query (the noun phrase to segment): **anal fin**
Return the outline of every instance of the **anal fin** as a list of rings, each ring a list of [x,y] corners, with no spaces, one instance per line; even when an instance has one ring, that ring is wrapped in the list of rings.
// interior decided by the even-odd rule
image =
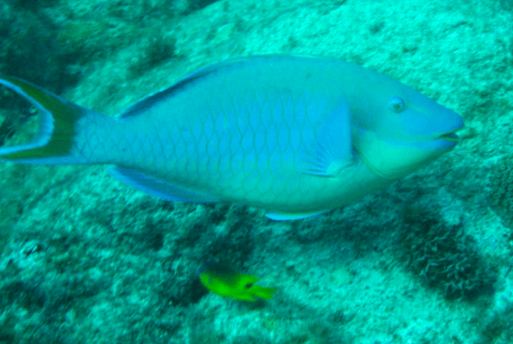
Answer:
[[[266,213],[265,216],[270,219],[273,220],[278,221],[297,220],[316,216],[327,212],[331,210],[332,209],[326,209],[328,210],[324,210],[312,212],[292,213],[279,212],[273,213]]]
[[[133,169],[115,166],[107,170],[113,177],[121,182],[138,190],[158,198],[168,201],[177,201],[186,202],[207,203],[218,202],[219,200],[208,195],[164,181],[139,171]]]

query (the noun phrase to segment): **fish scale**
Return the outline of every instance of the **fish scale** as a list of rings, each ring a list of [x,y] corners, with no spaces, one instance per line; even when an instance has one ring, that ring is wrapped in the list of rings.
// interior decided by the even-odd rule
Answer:
[[[115,178],[142,191],[167,200],[198,202],[230,201],[265,208],[269,218],[280,220],[307,217],[353,202],[424,166],[456,145],[455,132],[464,125],[457,114],[393,79],[365,68],[334,59],[284,55],[240,58],[206,67],[190,74],[171,87],[139,101],[116,119],[79,107],[27,82],[11,77],[0,78],[0,82],[31,101],[39,109],[42,129],[34,142],[18,147],[0,148],[0,160],[24,163],[58,164],[62,163],[101,164],[115,165],[110,171]]]
[[[295,117],[290,105],[301,103],[302,93],[298,92],[288,108],[285,104],[287,100],[282,97],[273,97],[267,93],[265,98],[254,97],[254,90],[260,86],[250,82],[245,89],[238,89],[248,95],[243,98],[243,104],[257,104],[248,111],[249,105],[238,106],[232,99],[241,95],[228,96],[226,101],[216,108],[216,101],[220,98],[217,85],[198,85],[198,97],[194,94],[181,97],[181,93],[166,104],[158,104],[169,109],[181,108],[180,116],[176,116],[155,110],[154,121],[158,123],[166,123],[166,128],[150,126],[141,131],[148,119],[141,117],[132,117],[123,123],[126,127],[118,130],[123,133],[138,133],[141,139],[133,140],[127,137],[132,146],[142,146],[153,137],[174,137],[179,138],[169,146],[174,148],[158,154],[164,156],[151,174],[167,175],[171,179],[207,190],[224,198],[242,191],[241,197],[251,198],[251,193],[256,193],[257,198],[269,193],[273,187],[279,194],[285,192],[288,198],[299,191],[297,184],[274,183],[286,170],[292,179],[294,176],[283,165],[293,163],[296,152],[291,148],[298,145],[299,137],[293,145],[289,140],[289,131],[301,133],[301,127]],[[143,160],[139,164],[128,166],[151,172],[152,166]],[[137,161],[136,156],[124,156],[119,163],[126,165],[125,161]],[[105,161],[115,161],[120,154],[116,152],[116,156],[104,157]],[[190,98],[197,99],[193,106],[187,106]],[[204,88],[212,89],[207,98],[205,95]],[[132,150],[146,152],[148,148],[140,148]],[[240,79],[241,71],[236,71],[236,77]],[[169,134],[161,134],[161,130],[167,130]],[[158,117],[172,117],[165,120]],[[179,161],[182,165],[173,164]],[[218,130],[224,126],[224,131]],[[201,81],[208,84],[208,80]],[[284,113],[291,114],[284,117]],[[215,150],[211,147],[220,147]],[[133,130],[128,127],[138,128]]]

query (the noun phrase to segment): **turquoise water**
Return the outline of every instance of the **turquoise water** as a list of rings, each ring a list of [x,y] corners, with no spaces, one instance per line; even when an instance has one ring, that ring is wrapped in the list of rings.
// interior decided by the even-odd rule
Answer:
[[[113,115],[140,98],[165,87],[199,67],[231,57],[271,53],[294,53],[332,56],[368,67],[396,78],[463,116],[466,126],[459,146],[426,168],[353,205],[314,218],[291,222],[272,222],[259,210],[230,204],[202,205],[163,202],[129,188],[112,179],[102,167],[0,165],[0,343],[421,343],[513,343],[513,239],[513,193],[509,167],[512,161],[513,73],[513,4],[509,1],[365,1],[217,1],[169,0],[109,2],[99,1],[78,2],[45,0],[0,2],[0,72],[29,80],[85,107]],[[277,288],[274,300],[250,303],[229,299],[205,291],[195,272],[206,260],[224,260],[239,271],[259,276],[261,285]],[[33,111],[10,92],[0,89],[0,144],[15,144],[23,140],[35,129]]]

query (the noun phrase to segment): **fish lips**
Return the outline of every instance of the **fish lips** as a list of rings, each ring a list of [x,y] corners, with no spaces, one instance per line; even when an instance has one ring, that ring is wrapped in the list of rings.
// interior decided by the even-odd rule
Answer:
[[[456,133],[459,129],[438,136],[433,139],[424,142],[422,141],[417,143],[418,147],[421,148],[432,149],[439,150],[437,149],[448,150],[454,148],[460,141],[460,139]]]

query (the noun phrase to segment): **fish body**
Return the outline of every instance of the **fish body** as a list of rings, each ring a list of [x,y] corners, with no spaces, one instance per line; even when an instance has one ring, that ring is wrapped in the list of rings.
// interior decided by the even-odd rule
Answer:
[[[199,277],[202,284],[209,290],[219,295],[245,301],[255,301],[259,298],[268,299],[272,299],[272,294],[277,291],[276,289],[255,285],[259,278],[249,275],[245,275],[240,273],[226,265],[218,263],[211,262],[202,266],[198,271]]]
[[[463,127],[463,121],[457,114],[393,79],[368,69],[336,59],[286,56],[259,56],[229,60],[193,72],[169,88],[141,100],[115,119],[78,106],[27,82],[11,77],[0,77],[0,82],[31,101],[40,111],[40,131],[35,141],[24,146],[0,148],[0,160],[36,164],[104,164],[115,165],[109,171],[117,179],[144,192],[170,201],[205,202],[229,201],[266,209],[268,217],[278,220],[302,218],[324,212],[355,201],[426,165],[456,145],[455,132]]]

